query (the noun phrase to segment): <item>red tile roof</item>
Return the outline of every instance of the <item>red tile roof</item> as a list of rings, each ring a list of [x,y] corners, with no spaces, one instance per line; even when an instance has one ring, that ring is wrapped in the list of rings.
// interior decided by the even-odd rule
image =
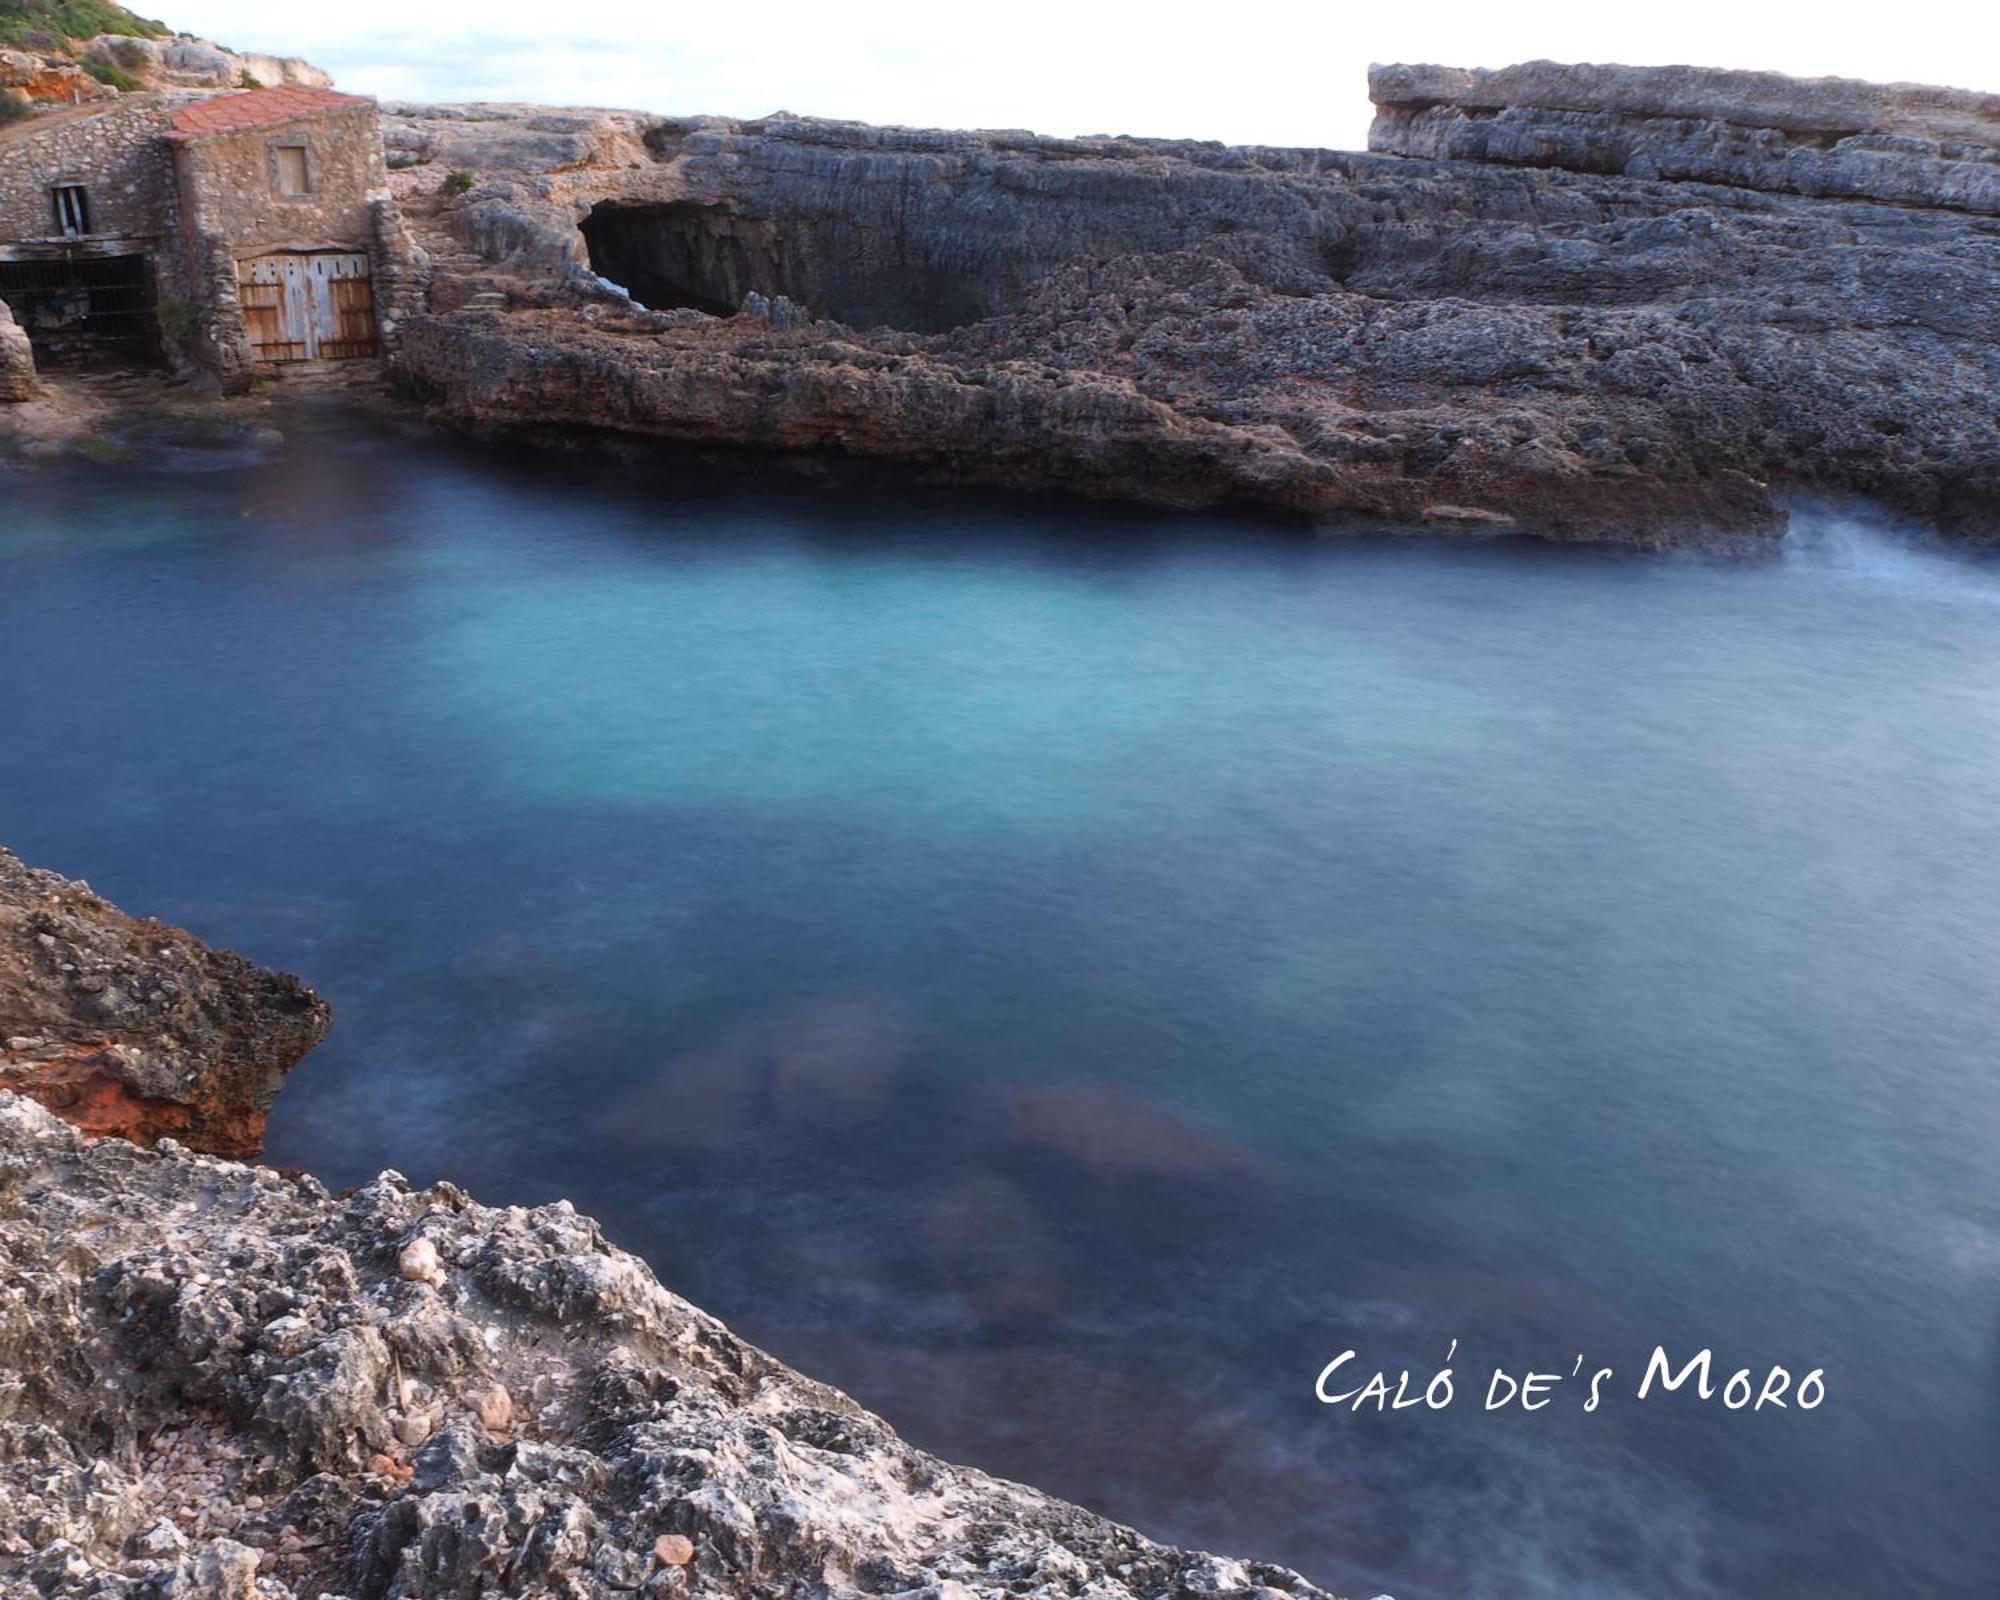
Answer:
[[[285,87],[221,94],[186,106],[173,113],[165,139],[179,143],[216,135],[281,124],[327,110],[372,103],[365,98],[328,89],[300,87]]]

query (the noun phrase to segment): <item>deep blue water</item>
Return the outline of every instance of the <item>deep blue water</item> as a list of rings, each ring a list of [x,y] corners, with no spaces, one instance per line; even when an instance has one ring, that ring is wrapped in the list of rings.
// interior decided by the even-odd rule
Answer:
[[[0,477],[0,840],[140,908],[309,977],[336,1007],[336,1033],[295,1075],[273,1120],[270,1157],[346,1184],[388,1165],[508,1202],[571,1196],[690,1297],[941,1451],[1076,1497],[1162,1536],[1286,1561],[1346,1593],[1481,1599],[1991,1600],[2000,1532],[2000,571],[1913,549],[1838,512],[1811,515],[1781,560],[1726,562],[1514,543],[1320,538],[1240,516],[1179,517],[985,496],[784,483],[336,434],[219,472],[82,466]],[[1825,1369],[1823,1406],[1754,1414],[1631,1393],[1653,1344],[1736,1368]],[[1453,1407],[1360,1417],[1313,1401],[1314,1375],[1337,1352],[1427,1378],[1458,1339]],[[1571,1392],[1535,1414],[1480,1409],[1492,1364],[1565,1372],[1615,1367],[1596,1414]]]

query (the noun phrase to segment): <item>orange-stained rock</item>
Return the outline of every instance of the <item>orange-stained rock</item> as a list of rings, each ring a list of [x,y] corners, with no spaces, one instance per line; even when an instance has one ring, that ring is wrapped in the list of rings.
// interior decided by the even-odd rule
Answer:
[[[236,1157],[252,1157],[261,1149],[266,1115],[284,1076],[325,1034],[330,1020],[327,1005],[296,977],[274,973],[157,920],[133,918],[77,882],[28,867],[0,848],[0,1087],[29,1096],[87,1133],[150,1144],[168,1136],[196,1149]]]
[[[14,89],[33,101],[67,104],[85,102],[114,97],[117,92],[72,64],[48,62],[16,52],[0,52],[0,88]]]

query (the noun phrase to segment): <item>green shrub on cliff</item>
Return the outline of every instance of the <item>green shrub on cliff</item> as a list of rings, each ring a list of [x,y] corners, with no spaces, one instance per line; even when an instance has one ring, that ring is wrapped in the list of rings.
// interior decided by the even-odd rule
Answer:
[[[0,89],[0,126],[20,120],[32,114],[32,108],[26,97],[11,89]]]
[[[141,87],[140,82],[129,73],[118,67],[107,63],[93,61],[85,63],[84,70],[97,81],[125,93],[134,92]]]
[[[47,35],[58,39],[83,40],[103,33],[153,38],[166,36],[171,30],[159,22],[143,18],[107,0],[0,0],[0,44],[31,43],[30,35]]]

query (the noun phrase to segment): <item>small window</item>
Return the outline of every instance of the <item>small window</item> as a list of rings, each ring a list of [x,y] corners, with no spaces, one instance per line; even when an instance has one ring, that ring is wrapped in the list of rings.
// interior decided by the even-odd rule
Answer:
[[[90,232],[89,210],[86,189],[80,185],[62,185],[52,189],[54,218],[58,234],[67,237],[86,235]]]
[[[288,196],[302,196],[311,192],[306,148],[299,146],[278,146],[275,151],[277,180],[279,193]]]

